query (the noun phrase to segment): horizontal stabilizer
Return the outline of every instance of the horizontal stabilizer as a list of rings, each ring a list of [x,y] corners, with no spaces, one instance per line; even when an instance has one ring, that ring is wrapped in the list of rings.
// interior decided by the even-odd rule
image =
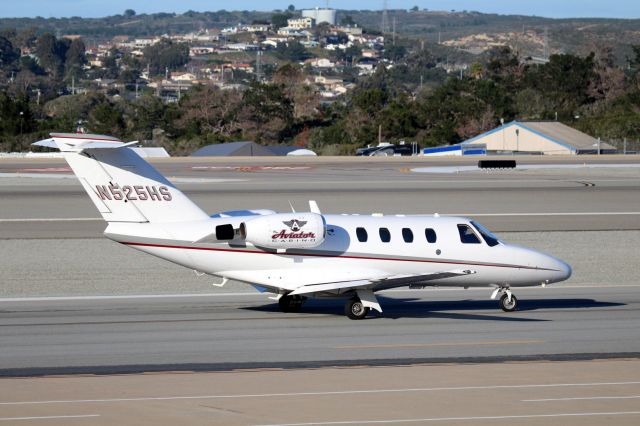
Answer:
[[[116,138],[102,135],[62,133],[52,133],[50,138],[33,143],[32,145],[46,147],[60,150],[62,152],[80,152],[86,149],[107,149],[120,148],[137,144],[138,141],[129,142],[125,143]]]

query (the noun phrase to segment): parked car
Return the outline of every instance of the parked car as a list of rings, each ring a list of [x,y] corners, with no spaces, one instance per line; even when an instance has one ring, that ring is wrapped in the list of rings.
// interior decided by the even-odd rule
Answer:
[[[417,145],[409,144],[383,144],[378,146],[372,147],[360,148],[356,150],[356,156],[411,156],[419,153],[420,149]]]

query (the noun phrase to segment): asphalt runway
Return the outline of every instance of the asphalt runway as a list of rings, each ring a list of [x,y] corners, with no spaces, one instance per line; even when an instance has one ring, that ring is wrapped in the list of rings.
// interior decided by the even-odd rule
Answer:
[[[0,375],[24,375],[82,373],[124,373],[158,371],[200,371],[263,368],[316,367],[327,365],[378,365],[432,362],[465,362],[554,359],[580,359],[584,357],[634,357],[640,354],[640,298],[639,286],[619,286],[558,288],[518,289],[521,307],[515,314],[500,311],[496,301],[489,300],[489,290],[466,290],[390,291],[379,296],[384,315],[372,315],[365,321],[351,321],[344,317],[340,301],[309,301],[299,314],[282,314],[275,304],[260,295],[238,293],[190,296],[61,299],[13,301],[3,300],[0,310],[0,359]]]
[[[271,300],[235,282],[221,289],[209,286],[214,280],[111,242],[101,236],[105,225],[61,160],[0,159],[0,376],[0,421],[57,424],[111,424],[136,418],[138,424],[175,424],[178,420],[192,424],[309,424],[432,423],[460,424],[505,422],[599,424],[605,421],[628,425],[638,423],[638,360],[640,352],[640,283],[637,272],[640,231],[640,168],[627,166],[640,163],[638,157],[521,158],[519,164],[587,165],[586,167],[483,172],[415,173],[414,168],[469,166],[469,159],[168,159],[153,163],[208,212],[249,208],[289,209],[289,200],[300,211],[314,198],[326,213],[459,214],[475,217],[509,242],[537,248],[567,260],[575,270],[570,281],[556,286],[518,290],[521,310],[504,314],[485,290],[434,289],[421,291],[391,291],[381,296],[384,313],[356,323],[344,318],[340,301],[310,301],[300,314],[282,314]],[[372,394],[355,393],[360,389],[375,390]]]

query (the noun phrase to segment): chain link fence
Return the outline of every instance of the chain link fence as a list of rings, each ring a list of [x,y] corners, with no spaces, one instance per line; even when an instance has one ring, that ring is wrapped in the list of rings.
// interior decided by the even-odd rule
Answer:
[[[640,140],[629,140],[623,139],[621,140],[611,140],[607,141],[607,143],[617,148],[618,154],[640,154]]]

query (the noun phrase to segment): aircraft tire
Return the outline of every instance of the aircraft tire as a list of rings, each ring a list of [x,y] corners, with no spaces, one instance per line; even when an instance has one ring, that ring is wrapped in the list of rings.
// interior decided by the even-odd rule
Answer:
[[[345,314],[349,319],[356,320],[364,319],[369,312],[370,308],[364,306],[362,302],[359,298],[353,298],[348,301],[345,306]]]
[[[518,300],[515,295],[511,294],[511,301],[509,304],[507,294],[503,294],[501,298],[500,299],[500,306],[503,311],[508,312],[512,312],[516,310],[517,310],[518,304]]]
[[[282,312],[289,313],[293,313],[300,312],[302,304],[304,299],[299,296],[288,296],[284,295],[278,300],[279,306]]]

